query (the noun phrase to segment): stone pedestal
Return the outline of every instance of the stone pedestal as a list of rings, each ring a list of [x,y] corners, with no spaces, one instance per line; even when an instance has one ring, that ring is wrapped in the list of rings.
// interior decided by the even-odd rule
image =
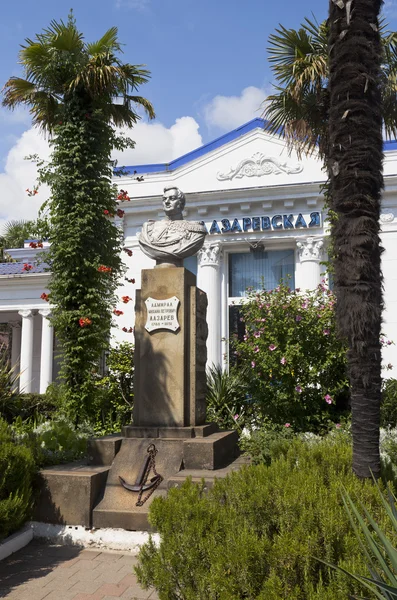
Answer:
[[[206,311],[207,303],[206,294],[196,287],[196,278],[191,272],[182,267],[148,269],[142,271],[142,287],[136,294],[135,357],[134,427],[192,427],[205,424],[205,405],[206,383],[205,373],[207,328],[206,321]]]

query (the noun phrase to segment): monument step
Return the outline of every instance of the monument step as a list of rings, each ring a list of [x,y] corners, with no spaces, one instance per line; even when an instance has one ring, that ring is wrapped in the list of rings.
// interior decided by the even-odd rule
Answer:
[[[237,458],[238,452],[238,435],[236,431],[221,431],[204,438],[197,438],[185,440],[183,444],[183,460],[185,469],[191,469],[210,470],[219,469],[230,463],[233,459]]]
[[[219,430],[218,426],[214,422],[200,426],[178,427],[150,427],[129,425],[122,427],[122,436],[129,438],[163,438],[184,439],[200,437],[207,437]]]
[[[33,519],[40,522],[67,525],[79,525],[91,528],[91,520],[92,510],[103,491],[110,467],[98,466],[88,466],[80,461],[72,463],[45,468],[39,472],[39,492],[34,511]]]

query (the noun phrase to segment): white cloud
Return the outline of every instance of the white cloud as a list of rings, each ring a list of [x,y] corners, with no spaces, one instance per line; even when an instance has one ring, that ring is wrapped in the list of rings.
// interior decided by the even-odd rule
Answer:
[[[37,173],[35,164],[23,158],[29,155],[37,154],[44,159],[48,159],[50,152],[48,142],[37,130],[32,128],[22,134],[18,139],[7,155],[4,172],[0,174],[0,224],[11,219],[32,219],[37,217],[37,213],[40,206],[48,196],[48,190],[42,187],[37,196],[31,197],[27,195],[26,188],[32,189],[36,182]]]
[[[48,198],[49,192],[45,187],[41,187],[37,196],[31,197],[27,195],[26,188],[32,189],[36,181],[36,167],[34,163],[23,159],[27,156],[37,154],[43,159],[47,159],[50,154],[50,149],[47,141],[37,130],[32,128],[25,132],[18,138],[6,157],[4,173],[0,173],[0,227],[3,222],[13,219],[31,219],[36,218],[39,207]],[[113,157],[118,159],[120,166],[161,162],[168,162],[202,145],[202,139],[198,130],[200,125],[191,117],[183,117],[176,120],[175,124],[168,128],[159,123],[148,123],[140,122],[131,130],[123,131],[136,142],[136,148],[128,150],[123,153],[115,152]]]
[[[151,0],[116,0],[116,6],[117,8],[121,8],[123,7],[135,9],[139,11],[144,11],[149,7]]]
[[[268,94],[265,90],[253,86],[249,86],[243,90],[239,96],[226,96],[218,95],[214,97],[212,101],[207,104],[204,109],[204,117],[206,122],[209,127],[216,127],[225,131],[229,131],[253,119],[262,115],[264,108],[263,102]]]
[[[114,152],[113,157],[118,160],[119,166],[124,166],[144,164],[168,162],[185,154],[190,151],[195,149],[202,145],[202,140],[199,130],[199,124],[191,116],[187,116],[176,119],[175,124],[168,128],[160,123],[150,123],[140,122],[134,126],[132,130],[123,129],[122,131],[136,142],[135,148],[127,150],[123,152]]]

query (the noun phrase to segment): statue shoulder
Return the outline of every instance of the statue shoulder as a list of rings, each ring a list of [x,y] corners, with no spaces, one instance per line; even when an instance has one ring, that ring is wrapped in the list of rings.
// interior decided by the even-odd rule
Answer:
[[[203,221],[197,222],[199,221],[186,221],[187,227],[189,231],[197,232],[202,233],[207,233],[207,230],[205,225]]]

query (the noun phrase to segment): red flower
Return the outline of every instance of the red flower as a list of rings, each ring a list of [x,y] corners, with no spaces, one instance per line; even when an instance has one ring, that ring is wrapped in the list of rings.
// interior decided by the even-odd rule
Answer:
[[[110,211],[106,209],[102,212],[106,215],[107,215],[111,214],[108,212]]]
[[[38,192],[37,188],[34,187],[33,190],[31,190],[28,188],[25,190],[28,194],[29,197],[31,197],[37,194],[38,194]]]
[[[29,247],[34,248],[32,249],[36,249],[38,245],[38,244],[34,242],[30,242]]]
[[[121,209],[117,209],[116,213],[119,218],[122,218],[124,216],[125,212],[125,211]]]
[[[125,281],[126,281],[132,284],[135,284],[135,280],[134,278],[130,279],[126,277],[125,276]]]
[[[123,332],[127,332],[128,331],[127,327],[123,327],[122,330]]]
[[[92,324],[92,320],[87,317],[84,317],[79,319],[79,324],[81,328],[88,326]]]
[[[38,248],[43,248],[43,243],[42,242],[38,242],[37,245]]]
[[[127,253],[126,254],[130,257],[132,256],[133,252],[131,250],[127,248],[123,248],[123,251]]]
[[[114,309],[113,312],[116,316],[120,316],[124,314],[123,311],[116,309]]]
[[[24,263],[23,266],[22,270],[28,272],[33,268],[33,266],[27,263]]]
[[[130,298],[127,294],[126,296],[122,296],[121,298],[123,303],[125,303],[125,304],[132,300],[132,298]]]
[[[128,330],[127,327],[123,327],[122,330],[123,332],[127,333],[131,333],[133,332],[133,328],[131,326]]]
[[[130,199],[126,190],[122,190],[122,188],[117,196],[117,199],[121,201],[129,201]]]
[[[43,292],[40,297],[42,299],[46,301],[47,303],[49,300],[49,296],[48,294]]]
[[[112,268],[104,265],[101,265],[97,268],[98,272],[108,273],[112,271]]]

